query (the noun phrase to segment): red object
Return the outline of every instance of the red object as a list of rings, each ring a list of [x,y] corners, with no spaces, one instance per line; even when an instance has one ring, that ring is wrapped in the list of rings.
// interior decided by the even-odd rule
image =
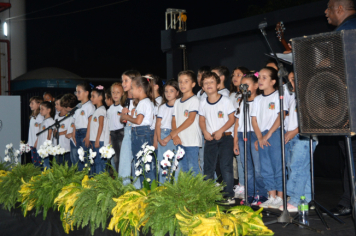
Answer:
[[[244,140],[246,143],[248,139],[246,138],[244,138]]]
[[[10,42],[9,40],[1,39],[0,38],[0,42],[8,44],[7,45],[7,51],[8,67],[8,95],[10,95],[11,83],[11,55],[10,46]]]
[[[280,96],[280,99],[283,99],[284,97],[285,96]]]
[[[11,7],[11,4],[9,3],[0,3],[0,12],[1,12]]]

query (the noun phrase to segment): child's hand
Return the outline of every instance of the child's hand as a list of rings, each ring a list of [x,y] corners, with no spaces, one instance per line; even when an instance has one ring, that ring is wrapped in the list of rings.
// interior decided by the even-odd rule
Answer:
[[[234,143],[234,149],[233,147],[234,153],[235,155],[239,155],[240,154],[239,149],[239,147],[237,143]]]
[[[286,131],[285,138],[285,144],[286,144],[295,137],[296,134],[290,131],[288,131],[287,133]]]
[[[212,134],[212,135],[215,140],[220,140],[222,137],[223,132],[219,131],[217,131]]]
[[[160,141],[162,141],[161,145],[164,146],[166,146],[169,141],[171,140],[171,136],[169,135],[162,140]],[[162,143],[164,144],[166,145],[162,145]]]
[[[173,130],[173,132],[172,130],[170,134],[171,138],[177,137],[175,136],[178,136],[178,132],[175,130]]]
[[[99,148],[100,147],[99,142],[100,141],[96,141],[95,144],[95,148]]]
[[[255,146],[255,150],[258,151],[258,140],[256,140],[254,144]]]
[[[158,143],[157,139],[154,139],[153,141],[153,145],[157,151],[158,148]]]
[[[262,147],[267,146],[271,146],[269,142],[268,143],[268,138],[265,136],[262,137],[262,138],[258,140],[259,144],[262,149],[265,149]]]
[[[120,122],[122,122],[128,119],[126,118],[130,116],[126,114],[121,114],[120,118]]]
[[[64,136],[68,139],[70,139],[72,137],[72,133],[68,134],[67,134]]]
[[[212,135],[208,132],[206,131],[207,132],[203,133],[204,137],[204,139],[208,141],[212,141],[214,139]]]
[[[87,147],[87,149],[90,145],[90,142],[89,137],[85,137],[83,140],[84,144],[85,142],[85,147]]]
[[[177,136],[173,138],[173,142],[175,146],[179,145],[183,145],[182,144],[181,140],[178,135]]]
[[[163,139],[164,140],[160,139],[157,141],[159,142],[161,146],[166,146],[167,144],[167,142]]]
[[[124,114],[128,114],[129,113],[129,109],[127,108],[123,108],[121,113]]]
[[[135,108],[131,110],[131,116],[134,116],[135,110]]]

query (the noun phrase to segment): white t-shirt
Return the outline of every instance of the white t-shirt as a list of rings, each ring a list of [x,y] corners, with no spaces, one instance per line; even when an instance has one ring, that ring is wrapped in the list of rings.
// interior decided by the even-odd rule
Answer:
[[[110,136],[109,123],[108,118],[104,120],[106,124],[103,126],[105,127],[104,134],[104,146],[108,145],[109,143],[110,145]]]
[[[75,121],[73,116],[72,115],[71,123],[67,130],[67,134],[69,134],[73,133],[73,131],[75,127]],[[70,141],[75,145],[73,138],[70,138]]]
[[[157,105],[154,106],[154,119],[152,124],[150,128],[151,130],[155,130],[156,121],[156,117],[158,113],[158,109],[162,102],[162,97],[160,96],[155,99]]]
[[[235,109],[237,109],[239,106],[240,102],[242,98],[242,95],[241,94],[237,94],[237,92],[233,92],[235,93],[231,93],[229,97],[231,102],[232,102]]]
[[[207,94],[204,92],[201,94],[202,89],[198,92],[197,97],[201,100],[199,101],[204,100],[207,98]],[[226,88],[225,88],[221,90],[218,90],[218,93],[224,96],[225,96],[229,97],[229,93],[230,93],[228,89]]]
[[[39,130],[39,132],[47,128],[55,123],[52,117],[46,119],[44,119],[40,125]],[[48,130],[45,132],[44,132],[38,136],[37,137],[37,149],[39,149],[41,145],[45,144],[44,143],[47,139],[48,134]],[[49,140],[52,140],[53,134],[52,132],[52,135]]]
[[[201,100],[199,108],[199,115],[205,117],[207,131],[211,134],[217,131],[227,123],[229,119],[229,115],[235,112],[235,108],[234,108],[232,103],[229,98],[225,96],[221,96],[219,100],[215,103],[211,103],[207,100],[209,99]],[[233,126],[231,126],[224,132],[233,132]]]
[[[174,106],[169,106],[168,103],[164,103],[166,104],[161,105],[158,110],[157,118],[161,118],[161,129],[172,129],[172,117],[174,110]]]
[[[200,99],[204,98],[205,97],[206,99],[207,95],[202,89],[200,90],[199,91],[196,96]]]
[[[253,105],[251,109],[251,117],[256,117],[258,126],[261,132],[268,130],[272,127],[277,118],[280,111],[279,100],[279,94],[277,90],[272,93],[268,95],[260,95],[255,98],[254,101]]]
[[[295,99],[295,94],[294,92],[290,92],[288,89],[288,88],[287,84],[285,84],[283,85],[284,93],[284,100],[287,101],[283,103],[286,104],[288,107],[286,107],[286,110],[289,110],[289,104],[290,106],[291,100]]]
[[[36,134],[40,131],[39,130],[40,125],[44,119],[44,117],[42,115],[38,114],[36,118],[33,116],[31,117],[29,127],[28,141],[28,145],[31,147],[33,147],[37,139],[37,138]]]
[[[290,104],[289,111],[289,119],[288,126],[286,126],[286,131],[291,131],[296,129],[297,127],[298,129],[298,123],[297,106],[296,101],[297,100],[293,99]]]
[[[70,152],[70,139],[66,138],[65,135],[60,135],[59,138],[59,145],[67,151],[65,152]],[[68,134],[68,130],[73,122],[73,117],[71,117],[66,119],[62,122],[60,122],[60,125],[59,132],[62,132],[67,130],[67,134]],[[55,120],[61,121],[65,116],[59,116],[59,114],[56,114],[54,121]],[[53,135],[53,145],[56,146],[57,144],[57,140]],[[55,131],[55,128],[54,129]]]
[[[124,106],[126,107],[124,108],[128,108],[129,109],[129,113],[127,114],[131,115],[131,110],[135,108],[134,105],[134,100],[131,98],[127,98],[125,104],[126,104],[128,100],[129,102],[129,107]],[[132,123],[129,121],[127,121],[126,125],[128,126],[132,126]]]
[[[199,109],[199,100],[197,96],[193,95],[193,96],[182,102],[182,98],[176,100],[174,106],[173,116],[175,116],[176,126],[177,128],[181,126],[188,117],[190,112],[196,112],[195,120],[189,127],[179,133],[178,135],[182,142],[182,146],[191,147],[197,146],[201,147],[202,143],[202,139],[201,130],[199,126],[199,117],[198,113]]]
[[[289,119],[289,109],[291,106],[294,99],[295,101],[295,93],[292,93],[292,95],[288,97],[288,101],[285,97],[285,101],[284,104],[287,104],[287,107],[284,107],[284,110],[288,110],[288,112],[285,117],[284,124],[285,129],[287,129],[290,117]]]
[[[121,113],[123,108],[120,104],[118,105],[113,105],[115,104],[111,105],[107,111],[107,117],[108,127],[110,131],[113,131],[118,130],[124,128],[124,123],[123,125],[120,121]]]
[[[104,106],[99,106],[101,107],[97,108],[91,118],[90,127],[90,141],[96,141],[97,136],[99,127],[99,117],[103,116],[104,117],[103,128],[100,138],[99,142],[104,142],[105,132],[107,123],[106,120],[106,110]]]
[[[92,101],[87,101],[84,105],[83,103],[81,108],[76,110],[74,116],[75,121],[75,125],[76,129],[80,129],[87,128],[88,126],[88,118],[93,115],[93,114],[95,110],[95,106],[90,102]]]
[[[139,124],[132,124],[133,127],[145,126],[149,126],[151,127],[154,117],[154,105],[150,100],[149,98],[145,98],[140,101],[139,102],[135,110],[133,118],[135,118],[140,114],[144,116],[142,123],[138,125]]]
[[[240,112],[241,113],[237,114],[235,112],[235,116],[238,120],[239,118],[239,123],[238,132],[244,132],[244,113],[243,108],[244,110],[244,106],[243,102],[241,102],[240,109],[239,108]],[[247,117],[248,117],[247,124],[247,132],[254,131],[252,124],[251,117],[251,109],[253,105],[254,101],[254,100],[252,101],[247,101],[248,107],[249,107]]]

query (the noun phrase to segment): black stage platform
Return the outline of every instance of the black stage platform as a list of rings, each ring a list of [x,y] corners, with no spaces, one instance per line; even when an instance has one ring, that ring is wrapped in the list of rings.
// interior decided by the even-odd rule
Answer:
[[[0,210],[0,236],[54,236],[65,235],[59,215],[59,212],[55,211],[49,211],[47,218],[44,222],[42,219],[42,213],[35,217],[31,214],[25,218],[24,218],[19,208],[16,211],[10,212],[4,210]],[[342,183],[340,180],[321,178],[316,178],[316,200],[328,209],[335,207],[342,193]],[[325,218],[331,229],[329,232],[327,230],[314,212],[309,216],[310,226],[323,231],[325,235],[342,236],[355,235],[354,225],[351,216],[347,217],[341,217],[341,219],[345,221],[345,225],[340,224],[326,215]],[[269,225],[269,228],[274,231],[276,236],[322,235],[306,229],[301,229],[297,226],[291,225],[284,229],[281,224]],[[68,234],[78,236],[80,235],[91,236],[89,228],[84,228],[86,229],[77,230]],[[97,230],[94,235],[118,235],[113,231],[105,230],[103,233],[101,230]],[[264,220],[265,222],[276,219],[276,217],[270,216],[264,216]]]

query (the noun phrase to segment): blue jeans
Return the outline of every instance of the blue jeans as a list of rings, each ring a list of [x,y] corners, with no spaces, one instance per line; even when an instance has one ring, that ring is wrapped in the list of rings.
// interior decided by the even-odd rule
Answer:
[[[132,127],[131,139],[131,143],[132,153],[136,164],[138,161],[138,157],[137,159],[136,155],[140,150],[142,150],[141,146],[145,143],[147,142],[147,145],[153,145],[153,141],[151,138],[151,133],[152,133],[149,126],[140,126],[136,127]],[[144,179],[144,174],[146,179],[150,178],[152,182],[156,177],[156,172],[153,163],[154,161],[155,163],[155,158],[153,154],[151,154],[152,156],[152,162],[150,163],[147,162],[145,165],[148,164],[150,165],[150,171],[143,173],[140,177],[141,186]],[[140,166],[136,169],[138,170],[142,169],[140,164]],[[142,164],[142,156],[140,159]]]
[[[81,129],[77,129],[75,134],[76,144],[76,149],[78,150],[81,146],[84,150],[84,152],[88,152],[89,151],[89,147],[87,148],[83,140],[86,137],[87,129],[85,128]],[[78,171],[82,171],[85,163],[80,161],[78,152],[77,150],[75,153],[76,156],[75,159],[78,160]]]
[[[203,175],[204,173],[204,152],[205,142],[204,135],[202,135],[202,146],[203,147],[199,148],[199,163],[200,171]]]
[[[238,171],[239,184],[240,186],[244,186],[245,177],[244,174],[244,168],[242,162],[242,160],[245,157],[241,156],[241,152],[240,150],[240,155],[238,155],[236,156]],[[240,140],[239,141],[240,143]]]
[[[118,175],[123,178],[124,178],[123,183],[125,185],[131,183],[130,177],[133,176],[134,180],[136,178],[134,166],[132,161],[133,159],[132,150],[131,139],[131,135],[132,127],[128,125],[124,128],[124,136],[121,147],[120,152],[120,157]],[[136,188],[136,189],[140,189],[141,185],[140,181],[137,180],[137,181],[133,183]]]
[[[276,190],[280,192],[283,190],[282,181],[282,161],[280,131],[279,127],[271,136],[268,141],[272,146],[264,146],[263,149],[259,146],[258,149],[260,159],[261,167],[261,174],[263,178],[267,192],[268,191]],[[263,136],[267,134],[268,130],[262,132]]]
[[[298,133],[294,138],[287,143],[285,148],[286,156],[286,163],[289,175],[287,183],[287,193],[291,198],[289,203],[294,206],[298,206],[299,201],[301,196],[305,196],[307,202],[311,202],[311,186],[310,163],[310,153],[309,138],[301,136]],[[313,152],[316,147],[316,143],[314,140],[313,145]]]
[[[50,157],[49,156],[43,159],[43,167],[41,169],[43,170],[45,168],[50,169],[50,159],[49,161]]]
[[[255,132],[247,132],[247,154],[248,182],[248,186],[247,190],[248,196],[252,196],[256,197],[258,195],[268,197],[263,178],[261,175],[261,167],[259,155],[258,151],[255,150],[254,143],[257,139]],[[239,147],[242,167],[244,171],[245,166],[245,162],[244,158],[245,152],[244,147],[243,132],[238,132]]]
[[[33,147],[29,147],[31,148],[31,160],[33,164],[37,167],[40,167],[41,165],[42,158],[38,155],[37,150],[37,149]]]
[[[179,145],[185,151],[185,155],[183,157],[179,162],[180,167],[180,171],[187,172],[190,170],[192,171],[194,175],[196,175],[200,173],[199,169],[199,165],[198,161],[199,157],[199,146],[187,147]]]
[[[163,159],[164,159],[163,154],[168,150],[174,151],[173,150],[177,151],[177,147],[174,145],[173,140],[170,140],[165,147],[160,145],[162,144],[158,143],[158,152],[157,157],[158,165],[157,165],[159,181],[160,183],[164,183],[166,180],[167,175],[162,175],[162,167],[160,164]],[[170,135],[171,129],[161,129],[161,140]],[[175,178],[176,177],[178,173],[178,171],[177,169]],[[173,161],[171,169],[173,167],[174,163]],[[174,162],[174,157],[173,160]]]
[[[69,167],[70,165],[71,167],[70,153],[71,152],[68,152],[63,155],[59,155],[55,157],[56,162],[61,165],[62,164],[64,165],[66,161]]]
[[[91,141],[92,147],[92,151],[95,152],[96,152],[96,157],[92,160],[94,160],[94,164],[91,167],[91,173],[94,173],[99,174],[103,172],[105,172],[106,162],[107,164],[107,159],[103,158],[101,158],[101,154],[99,153],[99,149],[104,146],[104,142],[102,141],[99,142],[99,146],[97,149],[95,146],[95,141]]]
[[[219,161],[222,178],[226,185],[223,191],[226,197],[234,197],[233,186],[234,182],[233,171],[233,159],[234,155],[233,150],[233,137],[230,135],[223,137],[219,140],[206,141],[205,145],[204,156],[204,172],[206,176],[205,179],[214,179],[214,173],[216,169],[217,162]]]
[[[76,156],[77,150],[77,149],[75,145],[74,145],[72,141],[70,141],[70,158],[72,165],[76,165],[78,163],[79,159],[77,155]]]

